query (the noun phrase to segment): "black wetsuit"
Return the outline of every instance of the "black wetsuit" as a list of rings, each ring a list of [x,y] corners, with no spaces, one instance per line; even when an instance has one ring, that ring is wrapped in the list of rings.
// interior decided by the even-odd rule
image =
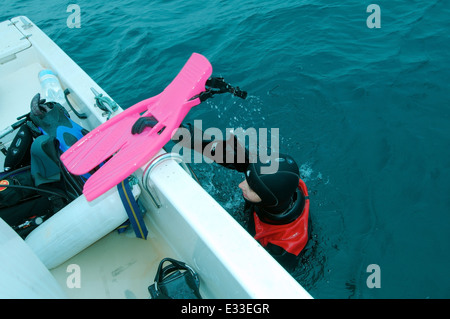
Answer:
[[[246,216],[249,216],[246,228],[249,233],[254,237],[256,235],[254,212],[262,223],[273,225],[286,225],[298,220],[304,210],[305,204],[305,197],[300,190],[297,190],[289,203],[287,203],[283,211],[277,211],[274,213],[268,208],[246,200],[244,209]],[[218,164],[225,167],[245,174],[250,164],[248,149],[243,149],[234,135],[234,143],[223,141],[219,141],[204,139],[200,142],[195,143],[191,138],[191,143],[186,143],[182,146],[188,147],[204,154],[205,151],[214,156],[221,150],[223,157],[220,161],[215,158]],[[296,266],[298,255],[289,252],[282,247],[269,242],[265,248],[278,262],[288,270],[292,270]],[[194,129],[199,130],[190,125],[183,127],[189,130],[190,136],[204,136],[200,130],[194,135]],[[238,157],[239,151],[245,151],[245,160],[240,162],[237,160],[242,158]],[[195,145],[201,145],[201,150],[195,149]],[[175,134],[174,139],[180,138]],[[231,157],[234,160],[230,161]]]

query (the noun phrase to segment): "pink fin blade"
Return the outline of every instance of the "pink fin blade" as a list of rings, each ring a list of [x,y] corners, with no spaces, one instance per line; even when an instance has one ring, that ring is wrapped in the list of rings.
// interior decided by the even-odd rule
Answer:
[[[120,151],[103,165],[88,179],[83,188],[83,192],[89,202],[90,201],[98,197],[110,189],[118,184],[132,174],[137,169],[142,166],[153,156],[160,150],[158,149],[148,147],[152,138],[149,137],[157,134],[156,129],[145,131],[140,134],[138,138],[133,140],[133,143],[128,143],[122,147]]]
[[[118,151],[131,136],[131,127],[139,117],[141,112],[145,111],[149,106],[156,101],[159,96],[156,96],[138,103],[122,112],[96,128],[81,139],[65,152],[61,156],[61,160],[70,173],[77,175],[82,175],[87,173],[96,167],[111,156]]]
[[[161,94],[141,102],[128,109],[104,123],[84,137],[61,156],[63,162],[70,172],[79,175],[87,173],[104,161],[112,156],[109,160],[100,167],[86,182],[83,191],[88,200],[93,200],[121,182],[150,160],[170,139],[191,108],[200,103],[200,99],[191,99],[205,90],[205,83],[212,73],[212,66],[204,56],[194,53],[190,58],[176,77]],[[158,121],[157,125],[151,129],[147,128],[140,134],[133,135],[130,129],[145,110],[144,116],[153,115]]]

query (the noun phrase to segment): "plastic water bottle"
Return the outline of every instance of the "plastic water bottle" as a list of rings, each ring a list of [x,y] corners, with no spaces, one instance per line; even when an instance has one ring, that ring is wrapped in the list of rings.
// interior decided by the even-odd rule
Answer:
[[[41,84],[43,95],[45,95],[40,98],[44,98],[49,102],[56,102],[62,105],[67,108],[65,97],[63,90],[59,81],[57,77],[53,71],[47,69],[43,70],[39,73],[39,79]]]

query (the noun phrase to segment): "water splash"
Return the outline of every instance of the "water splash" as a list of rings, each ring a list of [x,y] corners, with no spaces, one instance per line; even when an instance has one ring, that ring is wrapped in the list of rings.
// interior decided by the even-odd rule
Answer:
[[[330,181],[328,176],[325,182],[321,172],[315,173],[314,169],[312,168],[312,164],[308,162],[306,162],[301,165],[300,166],[299,171],[300,169],[300,176],[303,181],[305,181],[305,183],[310,182],[324,183],[326,186]]]

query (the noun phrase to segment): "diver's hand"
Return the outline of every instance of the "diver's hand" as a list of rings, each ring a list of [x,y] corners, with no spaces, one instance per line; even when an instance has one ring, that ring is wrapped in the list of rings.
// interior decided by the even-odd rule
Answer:
[[[240,89],[238,86],[236,87],[231,86],[230,84],[224,81],[224,78],[220,77],[211,77],[206,81],[205,86],[205,91],[193,97],[194,98],[199,98],[201,102],[203,102],[212,97],[216,94],[220,94],[228,92],[240,98],[245,99],[247,96],[247,92]]]
[[[143,132],[143,131],[146,127],[150,127],[152,128],[159,122],[152,116],[147,116],[145,117],[141,117],[133,124],[132,129],[132,134],[139,134]]]
[[[231,86],[229,83],[225,82],[224,78],[222,77],[210,77],[206,82],[206,86],[207,86],[213,89],[216,89],[215,93],[223,93],[228,92],[234,95],[243,99],[246,99],[247,95],[246,91],[241,90],[239,86],[235,87]]]
[[[242,91],[238,85],[236,88],[233,88],[232,94],[240,98],[245,99],[246,99],[247,95],[248,95],[247,91]]]

